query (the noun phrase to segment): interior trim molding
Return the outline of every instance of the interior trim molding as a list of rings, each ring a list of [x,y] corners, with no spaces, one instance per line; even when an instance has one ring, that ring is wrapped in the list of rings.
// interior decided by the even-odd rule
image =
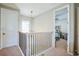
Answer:
[[[0,8],[4,8],[13,10],[17,11],[21,11],[18,9],[17,9],[7,6],[0,4]]]
[[[43,51],[36,55],[36,56],[40,56],[52,48],[52,46],[47,49]]]
[[[24,56],[25,56],[22,51],[19,45],[18,47],[23,57]]]
[[[74,54],[70,52],[66,52],[69,54],[73,56]]]

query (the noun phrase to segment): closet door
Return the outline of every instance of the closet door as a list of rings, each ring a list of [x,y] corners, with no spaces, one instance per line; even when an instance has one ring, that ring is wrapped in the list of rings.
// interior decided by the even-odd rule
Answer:
[[[6,47],[15,46],[13,45],[18,45],[18,12],[13,10],[2,8],[1,9],[1,36],[2,34],[1,38],[2,36],[1,40],[1,44],[2,48]]]

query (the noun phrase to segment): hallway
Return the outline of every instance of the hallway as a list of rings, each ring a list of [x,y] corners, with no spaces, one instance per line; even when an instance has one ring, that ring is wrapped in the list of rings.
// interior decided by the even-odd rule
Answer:
[[[11,2],[11,5],[7,3],[8,4],[3,3],[1,4],[0,5],[1,6],[0,9],[1,14],[0,17],[1,17],[0,22],[1,25],[0,26],[1,30],[0,28],[0,48],[3,48],[1,49],[0,50],[0,56],[23,56],[22,52],[24,53],[25,57],[26,55],[29,56],[38,56],[36,55],[41,56],[70,56],[70,54],[67,54],[70,53],[74,54],[74,43],[75,35],[74,37],[75,31],[74,32],[75,28],[74,26],[75,24],[74,20],[75,18],[75,15],[74,17],[75,12],[73,12],[75,8],[73,8],[75,7],[73,6],[78,7],[73,4],[75,3],[72,4],[68,3],[70,4],[57,3],[59,4],[53,3],[45,3],[47,4],[41,3],[34,4],[30,3],[29,4],[25,3],[14,3],[12,4]],[[68,36],[68,46],[66,41],[66,40],[63,39],[67,38],[67,34]],[[61,38],[63,38],[56,42],[55,39],[55,35],[57,39]],[[67,53],[67,45],[68,47],[68,53]],[[16,7],[16,8],[13,7],[17,6]],[[55,31],[56,32],[56,36],[55,33]],[[40,52],[44,52],[45,53],[43,53]],[[69,27],[65,27],[66,26],[67,26]],[[41,54],[40,54],[38,53],[42,53]],[[56,31],[55,30],[56,27]],[[68,30],[66,29],[68,28]],[[56,48],[55,46],[56,44]],[[55,25],[56,23],[56,26]],[[22,48],[22,51],[21,50]],[[46,50],[48,51],[45,51]],[[79,50],[78,51],[79,53]]]

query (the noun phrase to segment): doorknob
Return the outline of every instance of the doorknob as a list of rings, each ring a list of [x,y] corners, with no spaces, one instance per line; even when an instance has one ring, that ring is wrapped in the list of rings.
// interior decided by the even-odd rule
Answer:
[[[5,35],[5,33],[2,34]]]

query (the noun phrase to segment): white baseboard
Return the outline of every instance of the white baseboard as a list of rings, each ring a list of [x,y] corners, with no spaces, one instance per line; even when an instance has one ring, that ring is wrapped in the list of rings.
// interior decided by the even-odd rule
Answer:
[[[69,54],[73,56],[74,54],[70,52],[66,52]]]
[[[0,50],[2,49],[1,47]]]
[[[51,46],[50,48],[49,48],[38,54],[35,56],[41,56],[41,54],[43,54],[52,48]]]
[[[50,48],[49,48],[38,54],[35,56],[40,56],[52,48],[51,46]],[[74,54],[70,52],[66,52],[72,56],[74,55]]]
[[[6,45],[1,48],[6,48],[14,46],[17,46],[19,44],[9,44],[11,45]]]
[[[67,53],[73,56],[75,54],[70,52],[69,51],[69,47],[67,50]]]
[[[20,47],[18,46],[19,49],[23,57],[24,56],[25,56],[22,51]]]
[[[20,47],[18,46],[19,49],[22,55],[23,57],[24,55]],[[0,48],[0,50],[2,49],[4,48]],[[6,47],[5,46],[5,48],[6,48]]]

